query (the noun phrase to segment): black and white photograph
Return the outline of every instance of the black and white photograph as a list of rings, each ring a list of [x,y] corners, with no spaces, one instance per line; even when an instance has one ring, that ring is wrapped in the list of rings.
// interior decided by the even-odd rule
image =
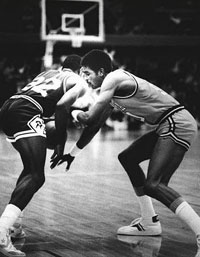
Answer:
[[[0,0],[0,217],[0,257],[200,257],[200,0],[194,0],[14,0]]]

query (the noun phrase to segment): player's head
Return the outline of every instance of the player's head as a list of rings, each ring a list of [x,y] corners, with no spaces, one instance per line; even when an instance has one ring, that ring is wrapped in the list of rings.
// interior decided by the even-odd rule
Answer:
[[[82,60],[81,61],[81,71],[84,75],[86,79],[88,84],[93,88],[97,88],[101,86],[103,80],[108,73],[112,71],[112,61],[109,55],[103,51],[97,49],[93,49],[83,56]]]
[[[99,71],[99,69],[103,68],[106,73],[107,73],[111,72],[112,68],[112,61],[109,55],[103,51],[102,50],[94,49],[88,52],[88,53],[84,55],[81,61],[81,66],[88,67],[94,71],[97,72]]]
[[[79,73],[80,69],[81,58],[80,56],[75,54],[70,54],[72,55],[68,55],[65,59],[62,64],[62,69],[67,68],[68,68],[77,73]]]

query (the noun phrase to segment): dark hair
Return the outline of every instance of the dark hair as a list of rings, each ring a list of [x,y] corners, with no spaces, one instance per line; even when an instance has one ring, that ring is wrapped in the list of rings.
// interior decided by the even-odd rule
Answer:
[[[101,68],[104,68],[105,72],[108,73],[112,71],[112,61],[109,55],[103,51],[102,50],[94,49],[88,52],[88,53],[84,55],[81,61],[81,66],[85,66],[90,68],[96,72]]]
[[[64,60],[62,64],[62,68],[69,68],[73,71],[75,72],[80,70],[80,66],[81,58],[80,56],[75,54],[70,54],[72,55],[68,55],[65,60]]]

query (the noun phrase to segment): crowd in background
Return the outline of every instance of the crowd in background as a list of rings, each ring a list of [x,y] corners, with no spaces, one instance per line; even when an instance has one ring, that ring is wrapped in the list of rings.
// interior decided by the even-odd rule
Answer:
[[[146,48],[138,46],[130,47],[115,47],[109,50],[113,53],[115,65],[126,69],[143,78],[155,84],[174,96],[178,100],[200,121],[200,64],[199,47],[196,43],[196,49],[191,45],[184,46],[183,41],[181,52],[175,42],[172,47],[159,46]],[[178,35],[189,36],[200,36],[200,0],[194,0],[168,1],[160,0],[104,0],[104,8],[105,34],[148,35],[170,35],[172,41],[174,36]],[[36,36],[35,43],[40,46],[39,36],[40,30],[40,0],[22,0],[18,1],[6,0],[0,0],[0,91],[0,106],[8,97],[17,92],[41,71],[44,51],[36,51],[32,54],[25,54],[32,52],[34,48],[29,41],[28,46],[24,40],[20,50],[20,40],[17,47],[15,42],[4,42],[4,37],[13,33],[17,36],[22,34]],[[80,49],[78,54],[84,54],[87,49]],[[116,115],[115,119],[122,120],[123,117]],[[131,128],[131,121],[129,121],[129,128]],[[69,49],[69,55],[73,51]]]
[[[200,122],[200,64],[197,57],[170,57],[167,55],[160,57],[156,56],[142,56],[140,55],[132,57],[130,52],[129,57],[124,54],[120,51],[113,51],[114,62],[116,63],[116,67],[120,67],[132,72],[136,75],[146,79],[158,86],[162,88],[182,103],[195,117]],[[42,61],[42,57],[40,58],[32,57],[32,59],[27,60],[23,58],[16,59],[3,57],[5,58],[0,59],[0,85],[1,89],[0,100],[0,105],[9,97],[16,92],[17,92],[39,73],[41,71]],[[117,115],[112,117],[115,119],[122,120],[122,115],[117,116]],[[132,128],[130,120],[129,128]]]
[[[200,29],[199,25],[200,21],[200,2],[197,0],[163,1],[165,0],[133,0],[135,1],[127,0],[105,0],[106,11],[107,15],[105,16],[107,25],[107,33],[128,34],[160,34],[174,34],[178,35],[182,34],[191,35],[200,35]]]
[[[41,66],[39,58],[34,58],[34,57],[27,59],[24,57],[19,57],[15,56],[17,57],[1,57],[0,60],[0,87],[1,91],[0,98],[0,106],[2,105],[4,101],[12,95],[17,92],[29,82],[35,76],[41,71]]]

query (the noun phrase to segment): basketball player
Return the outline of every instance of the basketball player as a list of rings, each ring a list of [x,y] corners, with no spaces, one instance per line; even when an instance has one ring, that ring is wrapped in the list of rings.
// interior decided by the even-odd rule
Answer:
[[[86,54],[82,59],[82,66],[81,70],[84,74],[87,82],[93,89],[100,88],[100,93],[95,105],[88,111],[76,113],[76,120],[87,126],[84,130],[80,138],[73,148],[72,152],[62,158],[67,162],[69,168],[76,155],[87,145],[98,131],[104,122],[111,113],[114,107],[125,114],[145,122],[156,126],[156,128],[140,137],[126,149],[120,153],[118,157],[121,164],[126,171],[132,184],[140,204],[141,210],[141,217],[134,220],[130,225],[119,228],[117,233],[127,235],[157,235],[161,234],[161,226],[152,204],[150,197],[154,198],[161,202],[173,212],[190,227],[197,237],[197,243],[200,247],[200,218],[197,214],[178,192],[168,186],[170,179],[182,161],[186,152],[189,148],[195,137],[197,132],[197,124],[193,117],[178,101],[161,89],[149,82],[121,69],[113,71],[110,58],[104,51],[94,49]],[[146,178],[139,164],[145,160],[150,160]],[[200,257],[200,250],[196,255]]]
[[[13,146],[20,154],[23,165],[23,170],[18,179],[15,188],[12,193],[10,200],[0,218],[0,252],[6,256],[25,256],[25,253],[17,249],[12,245],[9,229],[16,223],[22,212],[37,191],[41,188],[45,181],[44,168],[46,157],[46,134],[45,130],[44,117],[50,117],[55,113],[55,123],[57,131],[57,135],[58,141],[52,156],[53,164],[57,164],[57,162],[63,154],[67,132],[66,130],[69,112],[71,106],[78,98],[83,96],[87,90],[88,86],[84,79],[79,76],[80,63],[81,57],[74,55],[70,55],[64,61],[61,69],[43,72],[33,79],[33,81],[23,88],[21,92],[14,95],[7,100],[3,105],[0,113],[1,119],[1,126],[7,137],[7,140],[11,142]]]

